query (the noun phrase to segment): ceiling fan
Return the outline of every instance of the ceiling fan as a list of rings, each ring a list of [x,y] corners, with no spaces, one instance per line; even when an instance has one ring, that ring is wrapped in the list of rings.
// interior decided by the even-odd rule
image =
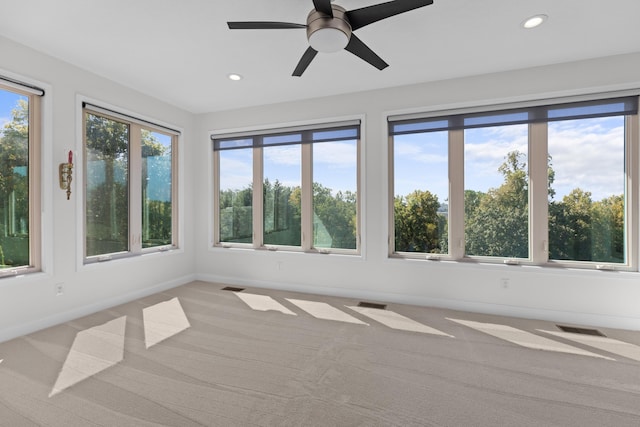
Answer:
[[[318,52],[334,52],[344,49],[359,57],[381,71],[389,65],[375,53],[355,35],[353,31],[386,18],[432,4],[434,0],[396,0],[348,11],[342,7],[331,3],[332,0],[313,0],[314,8],[308,15],[306,25],[294,23],[263,21],[252,21],[228,22],[229,29],[306,29],[309,46],[298,63],[292,75],[301,76]]]

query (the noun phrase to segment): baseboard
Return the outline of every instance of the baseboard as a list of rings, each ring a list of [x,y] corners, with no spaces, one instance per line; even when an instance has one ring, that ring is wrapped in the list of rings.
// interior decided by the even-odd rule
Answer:
[[[0,343],[6,341],[63,323],[103,310],[141,298],[177,287],[196,280],[196,275],[188,275],[182,277],[141,289],[109,299],[100,302],[79,307],[50,316],[35,320],[21,325],[0,330]]]
[[[453,299],[432,298],[423,296],[382,292],[373,292],[365,290],[294,284],[283,282],[275,282],[243,279],[235,277],[196,274],[196,280],[236,286],[260,288],[351,298],[382,302],[414,305],[512,317],[541,320],[566,324],[640,331],[640,318],[636,317],[610,316],[600,314],[553,310],[518,306],[505,305]]]

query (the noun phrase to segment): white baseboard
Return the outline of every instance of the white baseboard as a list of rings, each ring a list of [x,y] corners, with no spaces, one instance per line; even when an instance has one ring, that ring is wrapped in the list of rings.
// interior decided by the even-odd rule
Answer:
[[[103,310],[154,294],[168,290],[196,280],[195,275],[188,275],[180,278],[158,284],[96,303],[74,308],[54,315],[35,320],[21,325],[0,330],[0,343],[18,337],[25,335],[63,323]]]
[[[368,300],[374,302],[383,302],[414,305],[512,317],[541,320],[565,324],[610,328],[640,331],[640,317],[609,316],[600,314],[553,310],[546,309],[496,304],[453,299],[445,299],[403,294],[380,292],[374,292],[356,289],[302,285],[283,282],[273,282],[212,275],[196,274],[196,280],[218,283],[228,285],[279,290]]]

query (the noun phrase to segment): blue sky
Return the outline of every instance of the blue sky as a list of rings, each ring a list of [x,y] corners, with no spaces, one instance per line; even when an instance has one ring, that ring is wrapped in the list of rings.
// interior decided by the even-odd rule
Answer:
[[[11,120],[11,112],[15,107],[19,99],[27,99],[26,97],[7,91],[0,89],[0,128],[4,127],[4,124]]]
[[[549,123],[549,152],[556,175],[553,187],[556,191],[555,199],[559,200],[576,187],[592,192],[593,201],[624,193],[624,117],[610,117],[556,122]],[[428,133],[397,136],[394,142],[394,195],[406,195],[417,189],[432,191],[443,203],[448,197],[447,132]],[[527,125],[512,125],[503,127],[473,129],[465,131],[465,188],[481,191],[499,187],[504,180],[498,170],[508,152],[515,150],[527,153]],[[356,141],[315,143],[314,150],[314,180],[335,191],[356,191]],[[274,181],[277,177],[285,186],[300,186],[300,146],[265,147],[265,176]],[[252,170],[251,150],[221,151],[222,179],[221,188],[243,189],[251,182]],[[0,128],[10,119],[12,110],[21,96],[0,89]],[[160,139],[165,135],[157,134]]]
[[[325,142],[314,144],[313,151],[313,157],[314,181],[333,190],[334,195],[337,191],[350,191],[355,192],[357,188],[357,149],[355,141]],[[265,147],[263,152],[264,162],[264,177],[273,182],[277,179],[284,185],[292,187],[300,186],[301,172],[301,148],[299,144],[273,147]],[[220,168],[222,172],[220,185],[221,190],[231,189],[238,190],[248,187],[252,180],[252,149],[220,150]]]
[[[555,172],[555,180],[553,187],[556,191],[555,200],[560,200],[573,189],[579,187],[584,190],[592,192],[592,200],[600,200],[608,196],[624,194],[624,117],[601,118],[554,122],[549,124],[549,153],[552,157],[552,166]],[[434,132],[429,133],[397,136],[394,141],[395,195],[406,195],[416,189],[432,191],[442,203],[448,198],[447,132]],[[465,131],[465,188],[485,192],[489,189],[499,187],[504,180],[498,170],[508,152],[515,150],[527,154],[527,125],[512,125],[499,127],[474,129]]]
[[[556,122],[549,123],[549,153],[552,157],[552,166],[555,171],[555,200],[560,200],[572,190],[578,187],[591,192],[593,201],[624,193],[624,117],[610,117]],[[394,195],[406,195],[417,189],[428,190],[437,195],[440,202],[448,200],[448,140],[447,131],[396,136],[394,143]],[[465,131],[465,188],[485,192],[502,184],[503,177],[498,170],[509,152],[517,150],[526,155],[528,142],[527,125],[511,125],[498,127],[479,128]],[[356,190],[356,147],[354,141],[341,142],[321,143],[314,145],[314,180],[335,191]],[[300,186],[300,146],[267,147],[264,152],[265,176],[274,181],[277,177],[285,186]],[[221,151],[221,168],[223,172],[220,189],[244,189],[251,183],[252,169],[251,149]]]

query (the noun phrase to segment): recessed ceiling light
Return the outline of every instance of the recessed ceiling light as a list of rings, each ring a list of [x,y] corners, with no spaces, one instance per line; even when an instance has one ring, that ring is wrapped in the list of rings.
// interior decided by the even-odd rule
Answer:
[[[548,17],[547,15],[543,14],[539,14],[531,17],[522,22],[522,27],[526,29],[531,29],[540,26]]]
[[[238,81],[242,79],[243,77],[241,75],[233,73],[232,73],[228,75],[228,78],[233,81]]]

